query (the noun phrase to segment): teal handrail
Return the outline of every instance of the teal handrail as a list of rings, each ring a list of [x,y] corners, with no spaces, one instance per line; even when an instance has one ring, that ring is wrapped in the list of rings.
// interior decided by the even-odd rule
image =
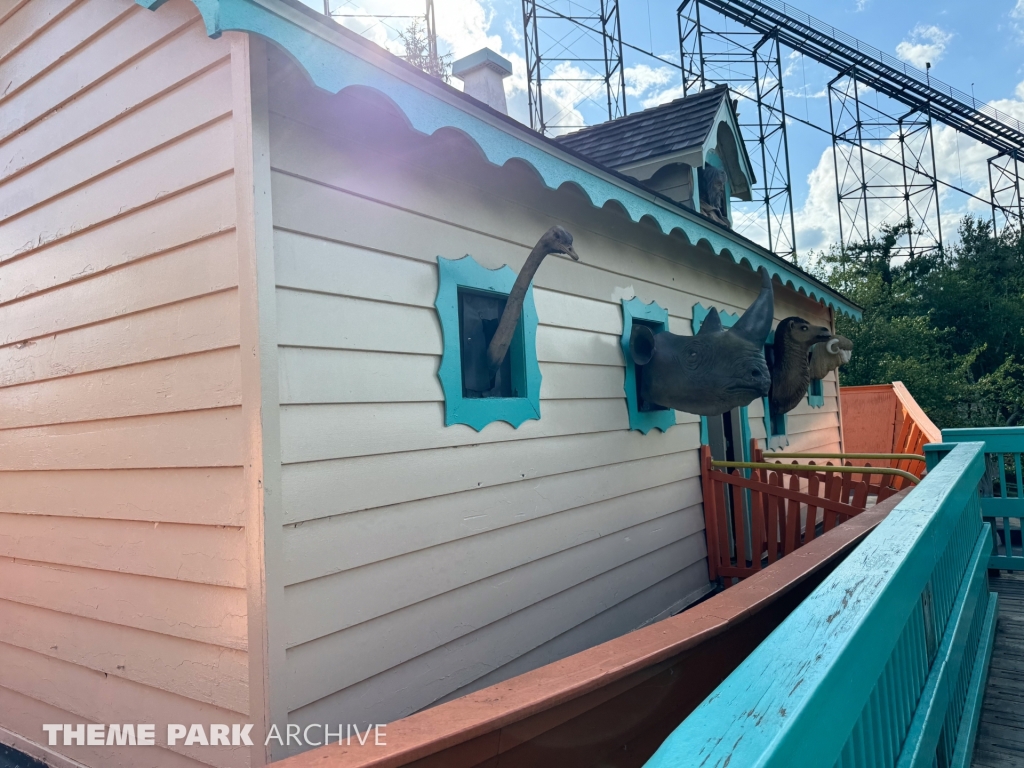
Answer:
[[[647,763],[647,768],[813,766],[931,766],[941,749],[940,766],[970,758],[995,625],[996,596],[988,592],[986,567],[992,539],[979,514],[978,482],[984,472],[984,443],[957,444],[895,508],[890,514],[674,732]]]
[[[955,444],[970,441],[984,441],[986,470],[980,487],[982,518],[992,526],[993,540],[993,553],[989,562],[989,568],[1024,572],[1024,551],[1020,537],[1021,522],[1024,517],[1024,475],[1021,468],[1024,463],[1024,427],[998,428],[979,428],[947,429],[942,431],[943,443],[929,446],[933,463],[948,452]]]

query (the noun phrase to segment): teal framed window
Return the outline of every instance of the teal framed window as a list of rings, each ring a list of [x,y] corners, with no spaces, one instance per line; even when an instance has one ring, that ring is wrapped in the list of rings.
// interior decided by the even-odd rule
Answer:
[[[438,374],[445,397],[445,425],[465,424],[479,431],[492,422],[503,421],[517,429],[525,420],[540,418],[540,392],[541,376],[536,351],[537,316],[531,285],[525,296],[521,316],[505,361],[493,377],[486,369],[486,351],[517,275],[508,265],[496,270],[486,269],[468,255],[458,261],[438,257],[439,284],[435,306],[442,330],[443,352]]]
[[[748,409],[746,405],[739,408],[740,437],[742,461],[750,461],[750,434]],[[698,303],[693,306],[691,323],[693,334],[697,333],[710,312],[710,308],[705,308],[702,304]],[[729,328],[739,320],[739,315],[719,310],[718,314],[724,328]],[[710,444],[708,421],[707,416],[700,416],[701,427],[700,438],[702,446]]]
[[[824,404],[824,394],[823,381],[819,379],[812,379],[809,383],[807,400],[810,407],[821,408]]]
[[[647,305],[636,297],[628,300],[622,299],[623,329],[620,342],[626,366],[624,389],[626,397],[630,429],[640,431],[645,434],[655,428],[665,432],[676,423],[675,411],[652,404],[642,402],[640,395],[640,388],[643,366],[636,366],[629,351],[629,345],[634,323],[647,325],[655,334],[668,329],[668,312],[654,301]]]

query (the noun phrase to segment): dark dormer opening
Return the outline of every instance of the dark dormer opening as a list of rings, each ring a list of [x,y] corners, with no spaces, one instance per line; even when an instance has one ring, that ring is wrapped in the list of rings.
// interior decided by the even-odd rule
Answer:
[[[635,379],[637,410],[640,412],[648,412],[665,411],[669,409],[644,399],[642,395],[642,388],[644,373],[646,366],[642,365],[635,365]],[[651,322],[633,318],[633,324],[646,326],[651,329],[653,333],[657,334],[664,329],[664,324],[659,322]]]
[[[514,398],[522,396],[522,322],[518,325],[509,351],[501,365],[493,375],[489,372],[486,351],[496,331],[507,300],[507,295],[460,288],[458,293],[459,334],[460,342],[463,398]]]

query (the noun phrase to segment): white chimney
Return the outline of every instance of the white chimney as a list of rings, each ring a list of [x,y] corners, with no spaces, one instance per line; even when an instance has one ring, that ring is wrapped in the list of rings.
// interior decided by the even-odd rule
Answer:
[[[472,96],[498,111],[507,115],[507,104],[502,80],[512,74],[512,66],[508,60],[488,48],[484,48],[457,61],[452,64],[452,74],[464,82],[464,93]]]

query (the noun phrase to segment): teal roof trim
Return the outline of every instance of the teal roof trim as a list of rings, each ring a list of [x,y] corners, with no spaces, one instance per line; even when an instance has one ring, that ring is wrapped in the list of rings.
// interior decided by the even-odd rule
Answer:
[[[656,196],[591,166],[538,136],[514,135],[520,132],[484,107],[476,107],[441,83],[433,84],[381,50],[377,63],[365,60],[370,45],[354,39],[281,0],[191,0],[203,17],[208,36],[217,37],[225,31],[255,33],[275,43],[298,63],[316,86],[334,94],[354,85],[371,88],[386,96],[398,107],[414,130],[430,135],[442,128],[456,128],[474,141],[489,162],[500,166],[515,158],[530,164],[549,188],[556,189],[565,184],[576,185],[597,208],[615,200],[634,222],[650,217],[665,234],[678,230],[692,244],[704,243],[715,253],[729,256],[736,264],[745,263],[754,271],[763,266],[785,286],[859,320],[861,311],[780,259],[716,230],[695,214],[686,213]],[[141,6],[156,10],[166,0],[135,0]]]

